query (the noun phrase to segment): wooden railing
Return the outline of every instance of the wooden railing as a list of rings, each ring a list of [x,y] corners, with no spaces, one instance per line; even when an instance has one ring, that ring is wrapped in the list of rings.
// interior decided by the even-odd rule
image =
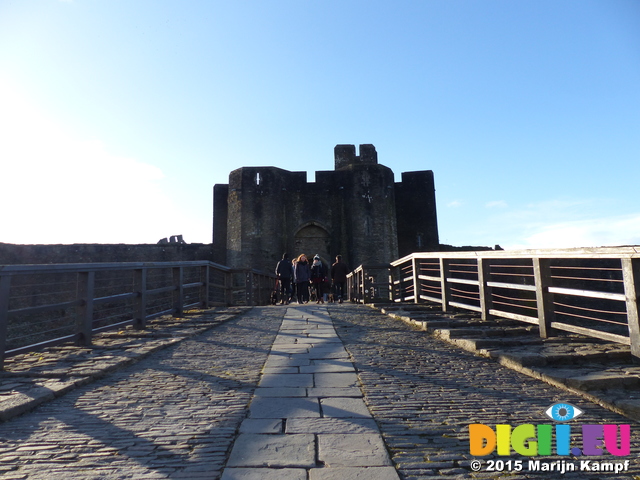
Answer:
[[[239,270],[204,261],[186,262],[58,264],[44,265],[14,265],[0,266],[0,369],[4,358],[54,345],[73,341],[81,345],[90,345],[92,336],[98,332],[132,325],[137,329],[144,329],[147,321],[157,316],[169,314],[180,317],[186,309],[197,307],[204,308],[219,305],[262,305],[268,303],[275,281],[275,276],[254,270]]]
[[[640,247],[604,248],[585,249],[513,251],[444,252],[414,253],[393,262],[388,266],[389,285],[387,289],[378,287],[378,293],[370,287],[376,283],[366,279],[377,277],[379,283],[382,274],[380,266],[361,266],[349,275],[349,285],[353,300],[368,302],[382,301],[405,302],[435,302],[441,304],[443,311],[450,311],[453,307],[480,313],[485,320],[496,316],[538,325],[541,338],[552,336],[554,331],[564,331],[628,345],[633,355],[640,358],[640,323],[637,299],[640,291]]]

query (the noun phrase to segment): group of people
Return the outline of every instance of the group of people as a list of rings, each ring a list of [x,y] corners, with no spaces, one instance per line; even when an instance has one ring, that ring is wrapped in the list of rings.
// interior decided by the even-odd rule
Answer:
[[[289,304],[294,298],[301,304],[310,302],[310,290],[314,291],[317,304],[333,301],[342,303],[345,292],[348,270],[347,265],[343,262],[341,254],[336,256],[336,261],[330,267],[316,254],[310,264],[306,255],[302,254],[290,261],[286,252],[277,265],[275,271],[279,285],[281,304]]]

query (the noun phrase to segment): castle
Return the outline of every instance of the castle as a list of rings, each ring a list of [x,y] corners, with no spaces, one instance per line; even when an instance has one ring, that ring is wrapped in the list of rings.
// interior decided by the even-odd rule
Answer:
[[[307,183],[306,172],[292,172],[274,167],[243,167],[231,172],[228,184],[214,185],[213,247],[215,259],[233,268],[254,268],[271,271],[285,251],[292,258],[302,253],[312,257],[316,254],[331,262],[339,253],[351,268],[363,264],[384,264],[415,251],[439,250],[433,171],[402,172],[402,181],[396,184],[392,170],[378,163],[376,148],[372,144],[360,145],[358,156],[354,145],[337,145],[334,150],[335,170],[316,172],[316,183]]]

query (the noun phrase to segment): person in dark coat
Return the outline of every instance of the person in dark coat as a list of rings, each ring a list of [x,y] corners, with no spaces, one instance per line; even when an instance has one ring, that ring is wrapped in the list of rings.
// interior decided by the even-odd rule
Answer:
[[[293,267],[290,261],[287,253],[284,253],[281,261],[278,262],[275,273],[280,284],[281,304],[288,304],[291,297],[291,284],[293,276]]]
[[[331,270],[331,277],[334,287],[334,293],[337,297],[339,303],[342,303],[347,279],[347,275],[349,272],[348,266],[342,261],[342,256],[337,254],[336,258],[336,262],[332,265]]]
[[[309,299],[310,266],[306,256],[301,253],[296,263],[294,271],[294,276],[296,284],[298,303],[308,303]]]
[[[317,301],[316,303],[324,303],[324,285],[326,280],[327,274],[327,269],[321,259],[319,255],[316,255],[313,260],[313,264],[311,267],[311,281],[313,285],[316,295]]]

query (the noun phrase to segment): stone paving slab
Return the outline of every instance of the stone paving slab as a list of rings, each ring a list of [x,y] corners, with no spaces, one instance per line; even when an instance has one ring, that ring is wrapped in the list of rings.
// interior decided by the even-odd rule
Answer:
[[[372,418],[325,418],[297,418],[287,419],[286,426],[286,433],[294,434],[299,433],[330,434],[379,434],[378,426]]]
[[[283,433],[283,423],[282,419],[245,419],[242,423],[240,429],[240,433],[245,433],[276,434]],[[300,433],[310,433],[308,432],[297,432]]]
[[[261,386],[255,390],[255,396],[272,397],[307,397],[308,388],[300,387],[263,387]],[[279,373],[283,374],[287,374],[291,373],[288,369]]]
[[[397,475],[395,467],[341,467],[326,469],[315,469],[310,471],[309,480],[397,480]]]
[[[334,328],[326,309],[322,307],[305,306],[301,307],[289,307],[265,365],[262,377],[249,409],[249,416],[242,424],[222,479],[240,478],[261,479],[271,475],[271,468],[279,468],[293,477],[356,479],[368,474],[375,478],[399,480],[391,463],[377,425],[363,400],[356,371]],[[305,348],[286,349],[287,361],[282,368],[275,367],[283,361],[283,345],[301,345]],[[316,325],[325,333],[319,335],[312,333]],[[392,469],[373,470],[365,468],[385,466]],[[255,423],[264,419],[272,419],[270,423]],[[283,431],[276,431],[279,425]]]
[[[315,437],[311,434],[268,435],[260,434],[241,434],[236,440],[230,457],[227,463],[227,467],[265,467],[312,468],[316,466],[315,443]]]
[[[318,456],[320,461],[324,463],[326,467],[357,467],[390,466],[392,465],[383,441],[379,434],[324,434],[318,435]]]
[[[283,468],[271,470],[264,468],[226,468],[221,480],[307,480],[307,470],[303,469]]]
[[[283,387],[299,387],[297,388],[314,387],[314,382],[313,375],[309,374],[295,373],[289,374],[264,374],[260,383],[260,387],[266,388]]]
[[[320,404],[322,411],[324,417],[357,418],[370,418],[371,415],[364,401],[360,398],[348,398],[335,397],[331,398],[324,398],[320,399]]]
[[[315,387],[326,388],[344,388],[359,386],[358,376],[354,373],[318,373],[314,375]]]
[[[306,418],[311,418],[320,417],[320,408],[318,400],[314,398],[299,398],[277,397],[256,397],[251,403],[249,412],[250,418],[295,418],[299,417]]]

